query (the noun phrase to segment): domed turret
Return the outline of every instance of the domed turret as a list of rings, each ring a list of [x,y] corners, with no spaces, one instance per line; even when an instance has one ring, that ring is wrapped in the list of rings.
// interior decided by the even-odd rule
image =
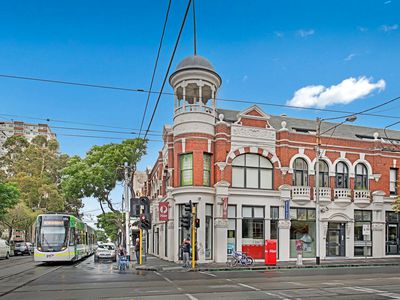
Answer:
[[[199,122],[203,124],[209,124],[213,126],[215,122],[215,112],[216,104],[215,102],[217,91],[221,84],[221,79],[210,62],[206,58],[196,55],[185,57],[178,65],[174,72],[170,77],[169,81],[174,90],[174,125],[176,133],[182,133],[186,132],[185,128],[177,125],[190,122]],[[205,129],[200,126],[197,131],[211,133],[211,128]],[[193,127],[190,129],[193,131]]]

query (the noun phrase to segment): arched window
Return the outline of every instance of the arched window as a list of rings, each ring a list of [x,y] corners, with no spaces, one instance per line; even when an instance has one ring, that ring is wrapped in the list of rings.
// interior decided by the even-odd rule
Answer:
[[[294,187],[295,186],[308,186],[308,166],[306,161],[302,158],[296,158],[294,162],[293,182]]]
[[[319,162],[319,187],[329,187],[329,169],[328,165],[325,161],[321,160]]]
[[[266,158],[262,156],[255,154],[245,154],[237,157],[233,160],[232,165],[232,187],[244,188],[265,189],[273,189],[273,166],[271,162]]]
[[[349,172],[347,164],[346,164],[343,162],[339,162],[336,164],[335,177],[335,187],[338,188],[349,188]]]
[[[356,165],[355,172],[355,189],[367,190],[368,188],[368,176],[367,169],[365,165],[361,163],[360,163]]]

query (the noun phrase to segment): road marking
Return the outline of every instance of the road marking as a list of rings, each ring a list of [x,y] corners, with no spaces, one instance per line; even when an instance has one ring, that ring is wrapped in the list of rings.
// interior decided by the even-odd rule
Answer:
[[[294,285],[303,286],[304,286],[304,284],[296,282],[286,282]]]
[[[216,277],[216,275],[214,274],[209,273],[205,272],[204,272],[200,271],[202,272],[198,272],[209,276]]]
[[[263,293],[270,296],[277,297],[280,299],[286,300],[290,300],[289,299],[278,294],[270,293],[271,292],[262,291]]]
[[[324,283],[321,284],[325,285],[345,285],[343,283],[337,282],[328,282]]]
[[[259,291],[261,290],[257,288],[252,286],[240,283],[237,284],[240,285],[240,286],[248,288],[254,290]]]
[[[199,299],[190,294],[185,294],[189,299],[193,300],[197,300]]]
[[[165,280],[170,283],[173,283],[173,281],[166,277],[160,274],[159,272],[155,271],[153,272]]]
[[[230,279],[225,279],[228,281],[232,282],[234,280]]]
[[[394,299],[400,299],[400,294],[387,292],[388,291],[383,291],[370,288],[356,286],[354,287],[345,287],[348,289],[359,291],[367,293],[374,294],[381,296],[388,297]]]

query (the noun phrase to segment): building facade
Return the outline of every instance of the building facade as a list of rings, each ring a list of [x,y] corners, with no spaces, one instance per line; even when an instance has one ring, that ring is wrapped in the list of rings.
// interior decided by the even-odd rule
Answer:
[[[149,232],[149,252],[167,260],[179,261],[179,245],[190,232],[180,226],[183,204],[191,201],[196,205],[200,226],[197,232],[199,262],[226,262],[229,255],[235,250],[246,252],[256,259],[264,259],[264,245],[266,239],[277,239],[278,259],[284,262],[296,258],[296,240],[302,240],[303,257],[313,259],[316,255],[315,167],[316,151],[316,121],[289,117],[285,115],[277,116],[269,115],[256,105],[241,111],[216,109],[216,97],[222,80],[209,61],[199,56],[190,56],[183,60],[170,77],[170,83],[174,90],[174,120],[172,126],[165,125],[163,133],[164,145],[153,168],[149,173],[145,191],[152,202],[152,228]],[[321,136],[322,152],[319,166],[320,224],[320,255],[322,259],[333,257],[353,258],[361,256],[382,257],[400,254],[400,216],[393,211],[393,204],[398,194],[400,151],[397,143],[400,139],[400,131],[387,131],[387,137],[381,129],[342,124]],[[323,122],[321,133],[337,124]],[[159,202],[168,202],[168,213],[165,219],[165,207]]]
[[[48,139],[55,139],[56,135],[50,131],[50,127],[46,124],[33,124],[27,123],[20,121],[0,121],[0,156],[4,154],[2,146],[4,144],[8,137],[13,136],[22,136],[26,138],[29,142],[37,136],[44,136]]]

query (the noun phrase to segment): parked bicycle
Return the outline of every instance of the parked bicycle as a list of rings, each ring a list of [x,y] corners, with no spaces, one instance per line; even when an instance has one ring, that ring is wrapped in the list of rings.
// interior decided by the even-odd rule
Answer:
[[[249,266],[253,265],[254,261],[254,259],[246,254],[242,252],[237,251],[233,251],[232,257],[227,261],[227,266],[230,267],[234,267],[238,265],[238,264],[242,265]]]

